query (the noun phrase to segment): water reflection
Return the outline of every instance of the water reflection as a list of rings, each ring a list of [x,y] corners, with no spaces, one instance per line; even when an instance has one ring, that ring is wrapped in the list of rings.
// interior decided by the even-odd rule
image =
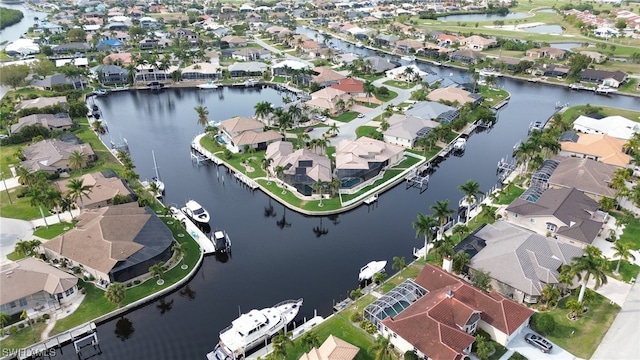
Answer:
[[[315,233],[316,238],[319,238],[329,233],[329,230],[323,226],[323,218],[321,215],[320,219],[320,223],[319,225],[314,227],[313,230],[314,235]]]
[[[284,205],[283,208],[283,214],[281,219],[276,221],[276,226],[277,224],[278,228],[282,230],[282,229],[291,227],[292,224],[289,222],[287,222],[286,215],[286,211],[287,209]]]
[[[130,338],[133,334],[135,330],[131,321],[127,318],[123,316],[116,323],[114,332],[117,338],[124,342]]]
[[[160,310],[160,314],[162,315],[171,310],[174,302],[173,298],[169,301],[166,301],[166,297],[164,297],[160,299],[156,305],[156,307]]]
[[[179,291],[179,295],[191,301],[192,299],[193,301],[196,297],[197,292],[195,290],[191,289],[190,284],[187,284],[184,288]]]

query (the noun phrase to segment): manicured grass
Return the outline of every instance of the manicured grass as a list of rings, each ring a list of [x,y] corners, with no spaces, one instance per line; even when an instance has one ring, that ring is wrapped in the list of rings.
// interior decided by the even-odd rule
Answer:
[[[24,348],[36,342],[40,341],[40,336],[42,332],[46,327],[46,323],[36,323],[31,326],[27,326],[5,339],[0,342],[0,353],[5,354],[9,353],[4,351],[13,351]],[[8,333],[8,327],[5,332]]]
[[[0,146],[0,159],[3,159],[0,162],[0,171],[4,174],[2,175],[5,179],[12,176],[10,169],[9,170],[10,165],[17,165],[22,161],[14,155],[18,153],[18,151],[25,146],[21,144],[15,144],[13,145],[6,145]]]
[[[24,258],[26,257],[22,254],[18,254],[18,253],[14,251],[6,255],[6,258],[12,261],[16,261]]]
[[[625,282],[629,282],[633,279],[637,279],[638,275],[640,272],[640,266],[630,263],[624,260],[621,261],[620,265],[619,274],[612,273],[615,271],[618,261],[617,259],[609,262],[609,268],[608,275],[612,277]]]
[[[514,352],[508,360],[529,360],[526,357],[521,354],[517,352]]]
[[[338,121],[342,122],[347,123],[355,119],[359,113],[357,112],[351,111],[347,111],[349,112],[345,112],[336,117],[332,117],[332,119]]]
[[[634,218],[630,223],[625,226],[623,233],[618,241],[623,242],[629,244],[631,249],[636,250],[640,250],[640,219]]]
[[[384,95],[383,95],[376,93],[375,96],[377,99],[383,102],[387,102],[392,100],[396,98],[398,95],[396,92],[389,90],[388,94]]]
[[[357,101],[356,103],[359,105],[364,106],[368,108],[376,108],[380,105],[375,102],[366,101],[362,102],[363,101]]]
[[[606,116],[619,115],[625,117],[630,120],[640,122],[640,112],[631,110],[611,107],[606,107],[598,106],[599,112],[600,113]],[[568,122],[572,123],[579,115],[587,115],[585,109],[587,105],[580,105],[568,108],[562,116],[563,122]]]
[[[45,227],[41,227],[34,231],[34,235],[46,239],[52,239],[66,231],[70,230],[73,226],[69,223],[64,222],[60,223],[49,225],[49,228]]]
[[[525,189],[512,184],[500,190],[496,199],[494,203],[502,205],[507,205],[524,193]]]
[[[397,88],[406,89],[410,89],[416,86],[418,84],[414,82],[409,82],[393,80],[388,80],[384,82],[385,85],[392,86]]]
[[[491,107],[497,104],[503,100],[509,95],[507,91],[501,89],[489,88],[488,86],[484,86],[480,85],[479,88],[480,92],[484,99],[483,102],[484,105]]]
[[[408,279],[415,279],[423,268],[423,266],[410,264],[400,272],[389,279],[382,285],[381,290],[382,293],[386,293],[390,291],[397,286],[403,282]],[[421,246],[422,242],[416,243],[418,247]]]
[[[371,126],[361,126],[356,129],[356,137],[359,138],[364,136],[369,137],[375,137],[374,133],[375,134],[380,132],[377,131],[377,127]]]
[[[365,307],[374,302],[377,298],[371,294],[367,294],[362,296],[356,300],[354,304],[345,309],[340,313],[345,319],[350,319],[353,313],[358,313],[358,311],[361,315]]]
[[[11,195],[12,204],[9,203],[6,191],[0,192],[0,216],[10,218],[25,220],[30,220],[42,217],[37,206],[31,206],[31,198],[25,196],[25,197],[17,198],[16,193],[18,188],[11,190]],[[50,215],[48,211],[43,209],[45,216]]]
[[[593,302],[588,304],[588,312],[575,321],[567,319],[567,315],[570,311],[566,307],[567,301],[572,298],[576,299],[578,295],[573,295],[560,300],[558,307],[547,312],[555,319],[555,328],[551,333],[546,335],[550,340],[579,358],[590,358],[608,330],[620,309],[618,305],[609,303],[611,302],[601,295],[593,292],[594,298]],[[533,317],[539,316],[537,312]]]
[[[374,343],[374,338],[359,328],[355,326],[347,319],[339,315],[336,315],[325,321],[313,329],[321,343],[325,341],[329,335],[333,335],[354,345],[360,348],[354,360],[373,360],[376,358],[367,351]],[[296,347],[287,349],[287,359],[297,359],[310,349],[304,348],[299,338],[294,343]]]

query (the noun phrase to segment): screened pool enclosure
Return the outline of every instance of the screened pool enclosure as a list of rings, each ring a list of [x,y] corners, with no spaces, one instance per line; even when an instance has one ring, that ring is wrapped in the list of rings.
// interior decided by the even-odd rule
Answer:
[[[395,317],[404,310],[423,296],[429,292],[417,284],[413,280],[408,279],[383,296],[378,299],[366,307],[364,311],[364,317],[378,327],[379,327],[381,321],[389,317]]]

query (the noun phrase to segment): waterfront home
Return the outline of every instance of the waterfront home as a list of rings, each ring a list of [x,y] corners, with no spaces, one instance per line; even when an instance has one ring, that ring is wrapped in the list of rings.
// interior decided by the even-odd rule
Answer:
[[[21,162],[21,166],[31,171],[37,171],[41,170],[51,174],[71,171],[69,163],[69,158],[74,151],[78,151],[84,155],[87,162],[95,161],[97,158],[90,144],[71,144],[55,139],[46,139],[31,144],[23,149],[23,155],[26,160]]]
[[[473,50],[467,49],[459,49],[448,54],[448,58],[452,61],[458,62],[469,65],[475,65],[486,57],[485,55],[479,52]]]
[[[570,69],[568,66],[562,65],[558,65],[550,64],[543,67],[542,71],[542,75],[549,77],[554,77],[565,78],[568,76]]]
[[[273,130],[264,131],[264,123],[250,118],[242,117],[235,117],[222,121],[219,126],[220,134],[228,149],[233,152],[240,153],[244,152],[250,147],[259,150],[265,150],[268,144],[282,139],[283,135]]]
[[[91,190],[90,197],[83,197],[82,206],[86,209],[95,209],[107,206],[113,205],[113,200],[117,195],[121,196],[128,197],[130,201],[135,201],[137,198],[122,179],[117,174],[111,170],[107,170],[103,172],[96,172],[88,174],[84,174],[81,178],[84,185],[91,186]],[[57,181],[54,185],[62,194],[69,192],[68,186],[70,179]]]
[[[327,339],[323,342],[319,348],[313,347],[306,353],[301,356],[298,360],[353,360],[356,356],[360,349],[357,347],[333,335],[329,335]]]
[[[406,148],[410,148],[414,147],[416,141],[420,138],[425,136],[433,129],[441,125],[439,123],[426,118],[405,114],[392,114],[387,120],[389,126],[387,130],[383,131],[383,136],[384,142],[395,145],[401,146]]]
[[[583,70],[580,77],[580,81],[585,82],[592,82],[606,86],[617,88],[623,83],[627,80],[628,76],[625,72],[619,70],[617,71],[611,71],[591,69],[588,68]]]
[[[144,82],[153,81],[163,81],[171,78],[171,74],[165,70],[159,69],[157,64],[150,64],[144,63],[136,66],[135,68],[136,72],[135,77],[135,81],[140,81]]]
[[[427,264],[420,273],[412,287],[416,289],[409,294],[401,288],[404,283],[365,308],[365,318],[376,324],[382,336],[388,337],[395,348],[402,353],[409,351],[422,358],[445,360],[459,360],[468,356],[475,341],[474,335],[478,329],[485,331],[493,340],[504,346],[513,339],[522,336],[527,331],[530,318],[535,312],[494,291],[487,293],[474,287],[463,280],[431,264]],[[413,304],[406,300],[408,296],[412,296]]]
[[[404,148],[367,137],[361,137],[355,140],[344,139],[339,142],[336,148],[335,157],[336,161],[334,173],[341,182],[341,187],[346,188],[351,188],[362,183],[365,183],[380,174],[384,169],[395,165],[402,161],[404,156]]]
[[[419,69],[416,65],[407,65],[388,70],[385,73],[385,77],[395,80],[411,82],[418,80],[427,75],[428,73]]]
[[[37,108],[39,109],[50,106],[59,105],[66,108],[67,100],[66,96],[58,96],[56,97],[39,97],[34,99],[26,100],[21,101],[18,105],[15,106],[15,110],[19,110],[31,108]]]
[[[434,90],[427,95],[427,99],[431,101],[442,102],[453,104],[456,106],[460,107],[468,103],[472,103],[474,106],[478,105],[482,102],[483,98],[480,94],[472,93],[463,89],[451,86],[445,88],[441,88]]]
[[[603,134],[579,134],[577,141],[560,141],[561,148],[560,155],[567,156],[574,156],[593,159],[594,160],[620,167],[626,167],[629,163],[632,157],[624,152],[624,147],[627,141]]]
[[[595,51],[582,50],[577,52],[578,53],[587,56],[592,59],[593,63],[600,64],[606,61],[609,58],[605,55]]]
[[[432,101],[420,101],[411,105],[405,112],[406,115],[411,115],[425,119],[437,121],[441,123],[449,123],[456,119],[460,114],[456,108]]]
[[[25,309],[28,315],[32,316],[44,310],[48,312],[72,300],[80,293],[77,286],[78,278],[71,274],[61,270],[33,257],[27,257],[20,260],[3,264],[0,268],[0,312],[10,316],[20,314]]]
[[[228,65],[228,71],[231,77],[242,77],[255,76],[262,77],[267,70],[268,70],[268,66],[264,63],[250,61],[252,62],[238,62]]]
[[[186,67],[181,70],[181,76],[182,80],[208,80],[217,79],[222,77],[222,72],[219,63],[203,62],[193,64]]]
[[[482,51],[497,45],[497,41],[494,39],[485,38],[481,36],[475,35],[462,39],[461,43],[463,43],[466,48],[475,51]]]
[[[554,60],[563,60],[566,55],[566,51],[558,48],[550,47],[543,47],[539,48],[533,48],[525,51],[525,55],[533,59],[548,58]]]
[[[292,60],[285,60],[271,66],[272,70],[274,76],[291,76],[291,70],[298,71],[304,69],[310,68],[309,65],[300,61]]]
[[[123,47],[124,46],[124,42],[120,40],[116,39],[103,39],[98,42],[96,46],[96,50],[100,52],[113,52],[117,51]]]
[[[599,203],[575,188],[544,189],[533,184],[529,189],[511,203],[505,210],[506,214],[505,219],[514,224],[535,231],[540,234],[548,234],[565,243],[583,248],[591,244],[602,229],[608,218],[608,214],[599,210]]]
[[[313,195],[314,190],[314,185],[318,180],[327,183],[332,180],[331,165],[330,159],[325,155],[321,155],[309,149],[303,148],[294,150],[292,143],[287,141],[277,141],[268,145],[265,154],[265,158],[272,159],[269,169],[271,174],[276,174],[275,169],[281,166],[284,170],[280,180],[295,188],[300,193],[307,196]]]
[[[102,63],[106,65],[120,65],[118,66],[128,65],[132,63],[132,54],[127,52],[124,52],[120,53],[113,53],[108,55],[103,58]]]
[[[363,59],[363,62],[370,68],[370,72],[375,74],[382,73],[386,71],[394,68],[398,66],[398,65],[392,63],[385,58],[377,56],[371,56]]]
[[[331,115],[336,115],[345,110],[351,96],[347,92],[330,87],[326,87],[311,94],[311,99],[304,103],[309,106],[315,108],[322,112],[326,111]]]
[[[245,61],[263,60],[267,60],[271,59],[271,53],[265,49],[259,48],[242,48],[232,52],[232,58],[236,60]]]
[[[183,39],[190,43],[194,45],[197,44],[198,40],[198,34],[191,30],[182,28],[178,28],[180,29],[176,29],[173,33],[173,37],[174,36],[178,38]]]
[[[312,76],[311,81],[316,83],[322,87],[332,86],[338,84],[340,81],[345,79],[345,76],[337,72],[328,66],[321,66],[313,68],[314,75]]]
[[[18,119],[18,123],[11,125],[11,133],[16,133],[22,130],[25,126],[38,125],[46,128],[53,132],[54,130],[61,131],[65,131],[70,129],[74,123],[67,113],[59,113],[57,114],[32,114]]]
[[[32,39],[20,38],[8,44],[5,48],[5,53],[10,56],[16,56],[20,55],[22,56],[39,53],[41,48]]]
[[[470,261],[468,265],[470,272],[479,271],[489,273],[492,279],[492,288],[504,295],[518,302],[531,303],[536,303],[540,300],[543,290],[547,284],[558,285],[558,279],[561,266],[570,263],[573,258],[582,256],[583,252],[582,248],[564,243],[550,237],[546,237],[519,227],[504,221],[497,221],[492,224],[485,224],[479,229],[468,236],[455,247],[454,251],[458,252],[463,251],[470,255]]]
[[[128,79],[128,71],[120,66],[114,65],[99,65],[90,69],[90,74],[99,80],[102,85],[108,85],[126,83]]]
[[[65,85],[71,85],[75,88],[81,88],[83,85],[83,81],[81,77],[70,78],[63,74],[56,74],[47,76],[42,79],[36,79],[31,82],[31,86],[44,90],[53,90],[53,88]]]
[[[640,132],[640,124],[636,122],[619,115],[608,116],[601,118],[594,118],[584,115],[580,115],[573,123],[573,128],[576,132],[591,134],[605,134],[612,137],[623,140],[630,140],[636,132]]]
[[[364,91],[364,81],[354,78],[342,78],[336,83],[331,86],[332,88],[343,91],[347,93],[353,97],[363,97],[367,95]]]
[[[597,201],[603,197],[616,198],[616,190],[609,186],[617,167],[586,158],[556,156],[550,161],[555,161],[557,164],[555,169],[548,178],[547,182],[549,187],[556,188],[575,188],[579,190]]]
[[[139,22],[139,26],[143,29],[154,29],[157,27],[159,27],[158,20],[152,17],[146,16],[145,17],[141,17],[138,21]]]
[[[448,47],[454,44],[460,44],[464,40],[464,36],[460,36],[460,37],[453,35],[443,33],[439,33],[436,39],[438,46],[447,47]]]
[[[73,229],[46,242],[41,245],[47,258],[59,261],[66,259],[71,266],[82,266],[84,274],[92,276],[104,285],[108,282],[126,282],[149,272],[149,267],[157,263],[164,263],[172,257],[173,233],[168,228],[149,207],[139,207],[137,203],[121,204],[82,212],[76,219],[77,223]]]
[[[389,47],[393,45],[396,41],[400,40],[400,37],[397,36],[392,34],[386,34],[382,33],[375,37],[375,44],[380,47]]]
[[[79,52],[83,53],[88,51],[92,48],[89,44],[80,42],[73,42],[71,43],[67,43],[56,46],[52,48],[53,53],[58,55],[62,54],[75,53]]]

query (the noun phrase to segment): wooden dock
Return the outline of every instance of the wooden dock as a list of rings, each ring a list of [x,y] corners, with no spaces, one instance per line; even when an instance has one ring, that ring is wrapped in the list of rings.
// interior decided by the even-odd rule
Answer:
[[[376,202],[377,202],[378,198],[378,194],[376,194],[364,200],[364,202],[366,205],[370,205]]]

